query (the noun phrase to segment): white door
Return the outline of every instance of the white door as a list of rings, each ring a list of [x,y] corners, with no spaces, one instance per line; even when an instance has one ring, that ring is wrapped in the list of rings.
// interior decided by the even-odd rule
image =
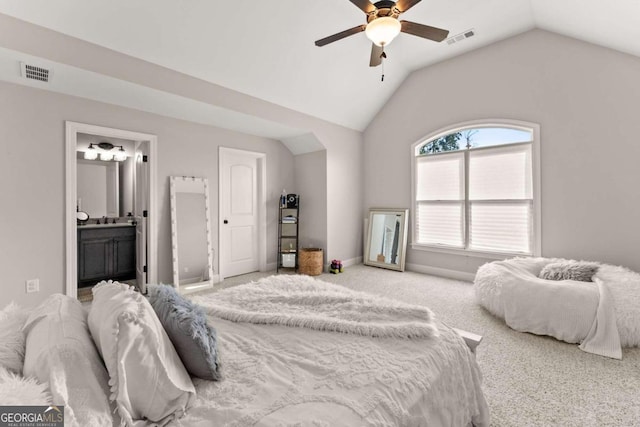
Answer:
[[[143,294],[146,293],[146,258],[147,260],[146,251],[146,218],[140,216],[136,218],[136,283],[138,287]]]
[[[138,288],[142,293],[146,293],[147,275],[147,221],[149,201],[149,169],[147,159],[149,148],[147,142],[140,142],[136,144],[135,157],[135,172],[134,177],[135,181],[134,196],[134,215],[137,219],[136,236],[136,279]]]
[[[220,149],[220,234],[221,238],[220,269],[221,278],[234,276],[259,270],[259,239],[258,220],[259,216],[258,177],[258,157],[256,153],[245,152],[238,150]]]

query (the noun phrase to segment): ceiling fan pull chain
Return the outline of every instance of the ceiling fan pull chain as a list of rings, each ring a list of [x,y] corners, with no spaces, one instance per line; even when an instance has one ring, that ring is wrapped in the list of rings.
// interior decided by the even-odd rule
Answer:
[[[386,57],[385,53],[384,52],[384,45],[383,47],[383,51],[381,55],[381,82],[384,82],[384,60]]]

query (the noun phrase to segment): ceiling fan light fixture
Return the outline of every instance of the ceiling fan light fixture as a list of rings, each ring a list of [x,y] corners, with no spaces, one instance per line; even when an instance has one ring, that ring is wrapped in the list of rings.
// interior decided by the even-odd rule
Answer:
[[[396,18],[390,17],[379,17],[368,23],[365,32],[366,36],[375,44],[378,46],[388,46],[394,38],[401,32],[401,23]]]

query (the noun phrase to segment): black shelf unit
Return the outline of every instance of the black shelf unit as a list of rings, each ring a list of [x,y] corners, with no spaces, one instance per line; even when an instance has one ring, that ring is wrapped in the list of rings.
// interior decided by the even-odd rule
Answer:
[[[279,201],[278,224],[278,232],[277,273],[282,269],[289,269],[297,272],[298,268],[299,254],[298,252],[299,248],[298,242],[299,234],[299,197],[297,194],[293,203],[287,199]]]

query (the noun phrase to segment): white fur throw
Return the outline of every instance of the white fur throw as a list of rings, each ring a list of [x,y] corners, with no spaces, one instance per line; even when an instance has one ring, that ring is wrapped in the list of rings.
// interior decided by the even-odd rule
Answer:
[[[612,297],[615,308],[616,321],[621,347],[635,347],[640,346],[640,295],[640,274],[623,267],[597,263],[593,263],[599,267],[592,280],[602,280],[608,287]],[[487,263],[479,268],[474,283],[477,301],[493,314],[503,319],[505,318],[505,311],[502,298],[502,287],[504,282],[503,271],[499,263]],[[545,266],[551,263],[574,261],[556,258],[514,258],[511,262],[517,263],[528,269],[533,277],[537,277]]]
[[[34,378],[26,378],[12,372],[1,366],[0,367],[0,404],[9,406],[32,405],[48,405],[52,403],[52,399],[47,389],[47,385],[38,383]]]
[[[24,362],[25,346],[25,335],[22,330],[30,311],[23,308],[11,301],[0,313],[0,367],[3,366],[16,373],[21,374]]]
[[[244,322],[260,324],[274,324],[377,337],[418,338],[438,336],[438,330],[433,321],[434,315],[428,308],[404,303],[385,298],[351,290],[342,286],[332,284],[303,275],[280,275],[265,278],[255,282],[225,289],[209,295],[194,297],[193,301],[203,306],[210,315],[235,322]]]

